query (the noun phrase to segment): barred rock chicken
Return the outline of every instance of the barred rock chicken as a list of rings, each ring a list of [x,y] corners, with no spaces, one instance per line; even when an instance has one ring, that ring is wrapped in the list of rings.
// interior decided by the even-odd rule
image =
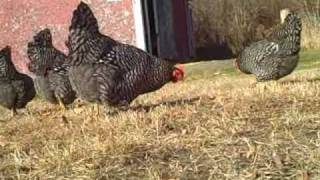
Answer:
[[[33,99],[35,95],[35,91],[34,86],[32,79],[28,76],[24,74],[19,73],[15,68],[11,60],[11,50],[8,46],[0,51],[0,105],[11,110],[12,110],[12,115],[14,115],[18,112],[16,110],[20,108],[24,108],[27,104],[29,102]]]
[[[69,47],[68,67],[70,67],[69,72],[69,78],[74,89],[80,98],[86,101],[107,105],[112,109],[112,107],[120,108],[125,108],[139,95],[157,90],[170,81],[175,82],[183,78],[184,73],[182,68],[175,63],[162,59],[154,57],[147,53],[133,46],[120,43],[107,36],[100,34],[98,24],[96,18],[87,4],[81,2],[73,13],[72,23],[70,27],[69,39],[67,43]]]
[[[63,53],[58,50],[53,46],[51,33],[49,29],[44,29],[34,36],[33,41],[28,43],[28,51],[27,51],[30,62],[28,65],[29,70],[37,75],[34,80],[36,89],[38,93],[42,96],[48,101],[52,103],[59,103],[62,108],[65,109],[65,105],[70,104],[75,100],[76,96],[75,91],[73,91],[70,82],[68,78],[67,70],[61,66],[65,61],[66,57]]]
[[[291,73],[296,67],[298,63],[299,58],[300,44],[300,36],[302,28],[301,21],[299,17],[296,12],[292,12],[287,9],[281,11],[282,24],[276,27],[270,35],[265,39],[254,43],[244,49],[236,60],[235,63],[239,70],[247,74],[254,74],[258,82],[263,81],[273,80],[277,80]]]

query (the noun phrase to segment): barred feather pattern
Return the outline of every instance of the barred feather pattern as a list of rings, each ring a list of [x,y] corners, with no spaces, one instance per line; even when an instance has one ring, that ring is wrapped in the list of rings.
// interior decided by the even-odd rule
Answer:
[[[286,18],[284,23],[280,25],[280,27],[275,29],[271,35],[267,39],[270,41],[275,42],[279,44],[282,51],[279,52],[279,54],[284,56],[291,55],[299,53],[301,46],[301,38],[302,24],[301,19],[296,12],[291,12]]]
[[[242,51],[236,61],[239,69],[243,72],[248,74],[252,74],[256,75],[258,81],[277,80],[291,73],[296,67],[298,63],[299,59],[300,46],[302,25],[301,24],[301,20],[296,12],[291,12],[286,18],[284,23],[278,26],[273,31],[266,39],[253,43]]]
[[[58,97],[65,104],[71,104],[75,100],[76,96],[75,92],[72,88],[70,82],[68,78],[68,73],[63,64],[65,63],[66,57],[63,53],[55,48],[52,44],[51,34],[49,30],[46,29],[41,31],[35,36],[33,41],[28,43],[28,51],[27,51],[30,62],[28,66],[30,71],[36,74],[35,83],[36,89],[38,94],[48,101],[52,103],[58,103]]]
[[[52,70],[55,68],[62,66],[62,65],[65,61],[66,57],[62,52],[54,48],[53,46],[49,47],[44,47],[40,45],[32,45],[31,47],[32,42],[28,43],[28,48],[27,52],[30,62],[28,65],[29,70],[35,74],[39,76],[42,76],[46,74],[48,70]]]
[[[129,103],[141,94],[152,92],[159,89],[164,85],[172,80],[172,72],[174,68],[175,63],[151,56],[151,55],[139,49],[129,45],[122,45],[120,46],[116,46],[112,51],[107,54],[107,58],[104,62],[108,63],[114,70],[117,66],[117,73],[121,75],[116,77],[116,81],[119,82],[115,87],[114,91],[114,95],[109,96],[114,98],[109,100],[114,104],[121,102]],[[114,61],[109,62],[108,59],[112,59]],[[101,83],[101,87],[105,84]],[[107,89],[105,86],[103,89]],[[102,91],[101,94],[105,94]]]
[[[23,108],[33,99],[35,95],[35,91],[34,86],[32,79],[28,76],[24,74],[19,73],[15,68],[11,60],[11,54],[10,47],[6,47],[0,51],[0,72],[1,76],[0,81],[0,105],[9,109],[13,109],[15,110],[19,108]]]
[[[172,80],[172,73],[175,63],[154,57],[147,53],[133,46],[124,44],[117,42],[109,37],[101,34],[98,30],[98,26],[97,21],[89,7],[85,3],[81,3],[73,13],[72,24],[70,27],[69,40],[69,53],[68,62],[70,66],[69,74],[69,78],[74,89],[81,98],[87,101],[96,102],[117,106],[128,105],[139,95],[157,90],[167,83]]]
[[[0,79],[10,79],[14,78],[15,74],[16,74],[16,70],[11,60],[11,51],[10,47],[6,46],[8,47],[3,48],[0,52]]]

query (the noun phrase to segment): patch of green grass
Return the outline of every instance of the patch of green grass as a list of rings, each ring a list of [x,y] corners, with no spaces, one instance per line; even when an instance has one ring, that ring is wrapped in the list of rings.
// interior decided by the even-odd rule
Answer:
[[[233,61],[231,60],[219,60],[217,61],[213,61],[196,63],[190,64],[186,66],[186,73],[188,77],[187,80],[192,80],[202,78],[212,78],[219,77],[222,75],[232,75],[237,74],[237,72],[233,65]]]
[[[195,63],[187,65],[186,68],[187,75],[190,77],[186,79],[192,80],[202,78],[212,78],[219,77],[222,75],[240,75],[241,73],[237,71],[233,64],[233,59],[231,60],[214,60],[206,62]],[[296,70],[302,70],[320,68],[320,50],[316,50],[312,49],[314,50],[305,50],[301,51],[300,56],[300,60],[298,66]]]
[[[320,68],[320,50],[314,49],[316,50],[303,50],[300,55],[300,61],[298,65],[297,70],[309,69]]]

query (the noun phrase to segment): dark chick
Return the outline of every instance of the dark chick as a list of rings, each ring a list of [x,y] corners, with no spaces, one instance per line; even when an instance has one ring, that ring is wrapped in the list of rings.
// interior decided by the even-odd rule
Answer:
[[[299,59],[300,43],[301,39],[300,35],[302,29],[301,20],[296,12],[292,12],[287,9],[281,11],[282,24],[276,27],[270,35],[265,39],[254,43],[244,49],[236,60],[235,63],[238,69],[243,72],[247,74],[254,74],[258,82],[260,81],[277,80],[285,76],[290,74],[296,67],[298,63]]]
[[[6,47],[0,51],[0,105],[11,110],[13,115],[17,113],[16,109],[24,108],[27,104],[29,102],[33,99],[35,95],[35,91],[34,86],[32,79],[28,76],[24,74],[19,73],[15,68],[12,62],[11,57],[11,51],[10,47]]]
[[[30,62],[28,65],[29,70],[35,74],[36,76],[34,80],[36,89],[38,93],[48,101],[52,103],[59,103],[64,109],[66,104],[71,104],[75,100],[76,96],[75,91],[73,91],[67,74],[67,70],[62,66],[65,62],[66,56],[60,51],[55,48],[52,43],[52,38],[51,33],[49,29],[44,29],[34,36],[33,41],[28,43],[28,51],[27,51]]]
[[[121,43],[116,41],[111,38],[100,33],[97,21],[94,15],[87,4],[81,2],[73,14],[72,22],[70,28],[68,43],[69,50],[68,65],[70,66],[69,77],[74,89],[81,99],[91,102],[96,102],[117,107],[126,107],[139,95],[157,90],[170,81],[175,82],[183,78],[183,70],[176,65],[176,63],[155,57],[133,46]]]

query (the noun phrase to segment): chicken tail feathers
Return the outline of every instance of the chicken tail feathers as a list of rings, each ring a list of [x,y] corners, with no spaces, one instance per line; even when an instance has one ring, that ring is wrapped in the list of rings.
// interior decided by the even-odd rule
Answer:
[[[14,65],[11,59],[11,48],[8,46],[6,46],[6,47],[0,50],[0,78],[9,78],[13,76],[16,72],[15,66]]]
[[[74,10],[71,24],[70,29],[70,31],[74,30],[78,30],[92,32],[92,33],[97,32],[98,32],[99,27],[98,26],[97,20],[94,15],[92,11],[88,5],[86,3],[82,2],[78,5],[78,6],[76,10]]]
[[[44,29],[40,31],[33,37],[34,43],[35,45],[44,46],[52,46],[52,36],[50,30],[47,28]]]

